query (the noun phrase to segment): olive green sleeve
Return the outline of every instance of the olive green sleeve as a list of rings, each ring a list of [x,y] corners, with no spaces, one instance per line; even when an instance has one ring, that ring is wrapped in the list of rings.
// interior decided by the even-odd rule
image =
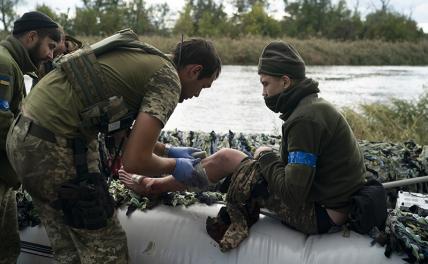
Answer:
[[[282,160],[276,153],[269,153],[262,156],[259,161],[262,173],[268,184],[269,191],[284,200],[294,204],[301,204],[307,200],[315,175],[316,167],[309,166],[304,164],[288,163],[288,160]],[[310,121],[300,120],[290,127],[290,129],[285,133],[287,146],[282,146],[287,148],[287,153],[298,151],[313,154],[319,158],[319,151],[323,130],[315,123]]]
[[[10,108],[13,95],[13,81],[12,77],[7,70],[0,66],[0,150],[5,150],[6,137],[10,126],[13,120],[14,116]]]

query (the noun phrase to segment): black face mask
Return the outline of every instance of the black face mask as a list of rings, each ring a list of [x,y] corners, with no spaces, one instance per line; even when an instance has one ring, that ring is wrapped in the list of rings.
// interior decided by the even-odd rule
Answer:
[[[298,104],[300,100],[310,94],[317,93],[319,92],[318,83],[308,78],[301,81],[290,87],[284,91],[276,95],[265,97],[265,103],[268,108],[272,111],[276,113],[281,112],[282,114],[291,113]]]
[[[266,106],[272,111],[276,113],[280,112],[279,111],[278,106],[278,101],[282,93],[278,93],[277,95],[269,96],[264,98]]]

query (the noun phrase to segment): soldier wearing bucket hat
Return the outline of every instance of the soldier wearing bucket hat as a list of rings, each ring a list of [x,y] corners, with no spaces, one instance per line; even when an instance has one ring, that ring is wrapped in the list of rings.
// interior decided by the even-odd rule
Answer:
[[[4,40],[0,42],[0,169],[0,242],[0,263],[15,263],[19,254],[19,245],[20,241],[17,229],[17,218],[15,194],[14,190],[21,185],[7,158],[5,148],[6,136],[14,118],[20,111],[19,106],[26,93],[24,83],[23,75],[30,73],[35,72],[39,64],[45,61],[52,59],[52,54],[60,38],[60,33],[58,29],[58,25],[50,18],[41,12],[28,12],[14,22],[14,28],[12,34]]]

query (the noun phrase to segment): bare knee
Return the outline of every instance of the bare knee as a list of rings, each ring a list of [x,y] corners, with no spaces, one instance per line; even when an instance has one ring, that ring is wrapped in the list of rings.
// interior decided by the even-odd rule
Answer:
[[[205,160],[207,161],[203,160],[208,164],[205,165],[218,169],[216,170],[221,170],[228,174],[233,172],[238,166],[240,163],[247,155],[240,151],[233,149],[225,148],[220,150]],[[205,167],[204,163],[201,164]]]

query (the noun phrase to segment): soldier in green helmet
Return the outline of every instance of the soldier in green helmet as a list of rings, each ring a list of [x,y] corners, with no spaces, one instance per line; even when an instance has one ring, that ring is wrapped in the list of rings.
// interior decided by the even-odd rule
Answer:
[[[20,110],[20,104],[26,93],[24,82],[24,74],[35,73],[38,67],[42,63],[53,59],[53,51],[56,47],[60,39],[60,34],[57,23],[43,13],[37,12],[28,12],[14,22],[13,33],[4,40],[0,42],[0,169],[0,242],[0,263],[15,263],[19,254],[20,244],[17,223],[16,203],[15,196],[15,190],[20,186],[20,182],[9,162],[6,153],[5,146],[7,133],[11,125],[13,120],[18,114]]]
[[[140,41],[132,30],[123,30],[114,35],[62,57],[56,68],[39,81],[35,88],[23,103],[21,115],[16,118],[8,135],[7,146],[8,156],[24,187],[30,194],[51,242],[55,260],[61,263],[128,263],[128,254],[126,236],[117,218],[112,198],[108,192],[105,178],[100,174],[97,136],[99,132],[107,134],[119,133],[133,125],[123,150],[122,163],[128,172],[149,175],[172,174],[178,181],[188,184],[193,184],[194,166],[200,161],[189,158],[194,149],[174,147],[167,148],[156,140],[177,105],[187,99],[198,96],[202,89],[210,87],[221,71],[221,61],[212,43],[202,39],[189,39],[177,44],[171,59],[156,48]]]

